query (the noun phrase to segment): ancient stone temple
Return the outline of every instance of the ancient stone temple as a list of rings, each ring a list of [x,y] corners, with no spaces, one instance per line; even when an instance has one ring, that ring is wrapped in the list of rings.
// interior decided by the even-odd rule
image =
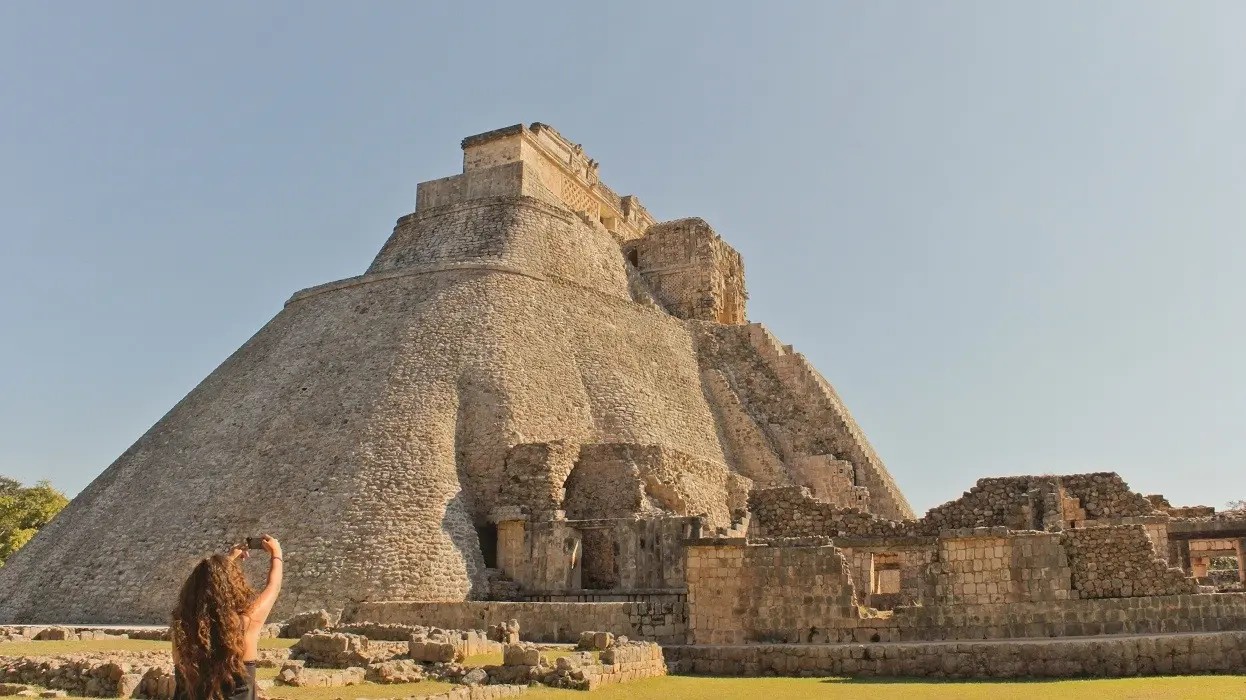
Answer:
[[[463,173],[418,185],[414,212],[403,216],[365,274],[295,292],[280,312],[142,436],[0,571],[0,622],[156,622],[165,620],[176,590],[196,558],[250,535],[273,533],[286,545],[286,583],[277,614],[322,607],[341,610],[379,601],[587,600],[666,595],[681,600],[688,587],[686,542],[745,535],[750,494],[787,488],[827,506],[901,522],[915,515],[832,386],[801,355],[746,317],[743,260],[703,219],[657,222],[634,196],[619,196],[600,181],[597,163],[547,125],[511,126],[463,140]],[[909,575],[909,556],[899,549],[877,562],[880,582]]]

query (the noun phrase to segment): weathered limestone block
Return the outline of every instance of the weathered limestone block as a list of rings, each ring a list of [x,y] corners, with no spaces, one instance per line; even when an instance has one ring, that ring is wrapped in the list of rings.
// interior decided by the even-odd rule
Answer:
[[[366,671],[366,681],[384,684],[407,683],[419,682],[425,678],[424,667],[415,660],[407,659],[401,659],[367,665]]]
[[[576,647],[581,650],[596,651],[602,651],[610,648],[615,642],[615,638],[613,634],[606,632],[585,631],[581,633]]]
[[[337,618],[326,610],[316,610],[302,613],[295,615],[284,622],[280,637],[297,639],[310,632],[321,630],[327,630],[332,627]]]
[[[539,648],[530,645],[516,644],[507,644],[503,649],[503,665],[510,666],[536,666],[540,665],[542,656]]]
[[[277,682],[286,685],[298,687],[338,687],[361,684],[366,680],[366,669],[361,667],[352,667],[344,669],[314,669],[288,662],[282,669],[276,678]]]
[[[488,629],[488,636],[490,640],[505,644],[519,644],[520,626],[517,620],[512,619],[496,625],[491,625]]]
[[[367,638],[353,634],[312,632],[303,635],[290,651],[290,657],[304,660],[318,667],[341,668],[366,665],[374,660],[375,652]]]
[[[409,643],[409,655],[413,660],[430,663],[446,663],[458,660],[461,661],[465,656],[460,648],[447,641],[414,640]]]
[[[42,641],[58,641],[77,640],[78,636],[72,628],[66,627],[53,627],[43,629],[34,635],[34,639]]]

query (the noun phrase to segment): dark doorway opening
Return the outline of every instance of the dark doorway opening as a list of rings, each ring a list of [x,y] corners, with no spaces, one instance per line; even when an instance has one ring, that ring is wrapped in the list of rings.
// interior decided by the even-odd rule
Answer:
[[[613,532],[606,529],[587,529],[582,532],[582,553],[581,584],[584,589],[609,590],[616,588],[619,581]]]
[[[497,568],[497,554],[498,536],[496,524],[488,524],[481,526],[477,526],[476,530],[485,565],[488,568]]]

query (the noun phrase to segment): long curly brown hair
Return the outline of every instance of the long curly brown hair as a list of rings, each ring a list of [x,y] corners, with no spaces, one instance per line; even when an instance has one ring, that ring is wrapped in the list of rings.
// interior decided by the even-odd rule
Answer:
[[[247,672],[243,660],[246,625],[244,616],[256,594],[246,580],[240,566],[232,559],[218,554],[201,560],[183,585],[177,604],[173,611],[170,628],[177,669],[186,688],[177,688],[177,696],[200,700],[221,700],[234,689],[237,679]]]

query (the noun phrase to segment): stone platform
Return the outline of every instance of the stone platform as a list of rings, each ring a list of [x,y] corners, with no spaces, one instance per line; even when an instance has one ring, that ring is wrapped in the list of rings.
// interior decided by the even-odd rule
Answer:
[[[1116,677],[1207,673],[1246,674],[1246,632],[1223,632],[1200,634],[1136,635],[976,641],[856,644],[803,644],[685,645],[664,647],[665,656],[674,673],[728,676],[856,676],[952,678],[1035,678]]]

